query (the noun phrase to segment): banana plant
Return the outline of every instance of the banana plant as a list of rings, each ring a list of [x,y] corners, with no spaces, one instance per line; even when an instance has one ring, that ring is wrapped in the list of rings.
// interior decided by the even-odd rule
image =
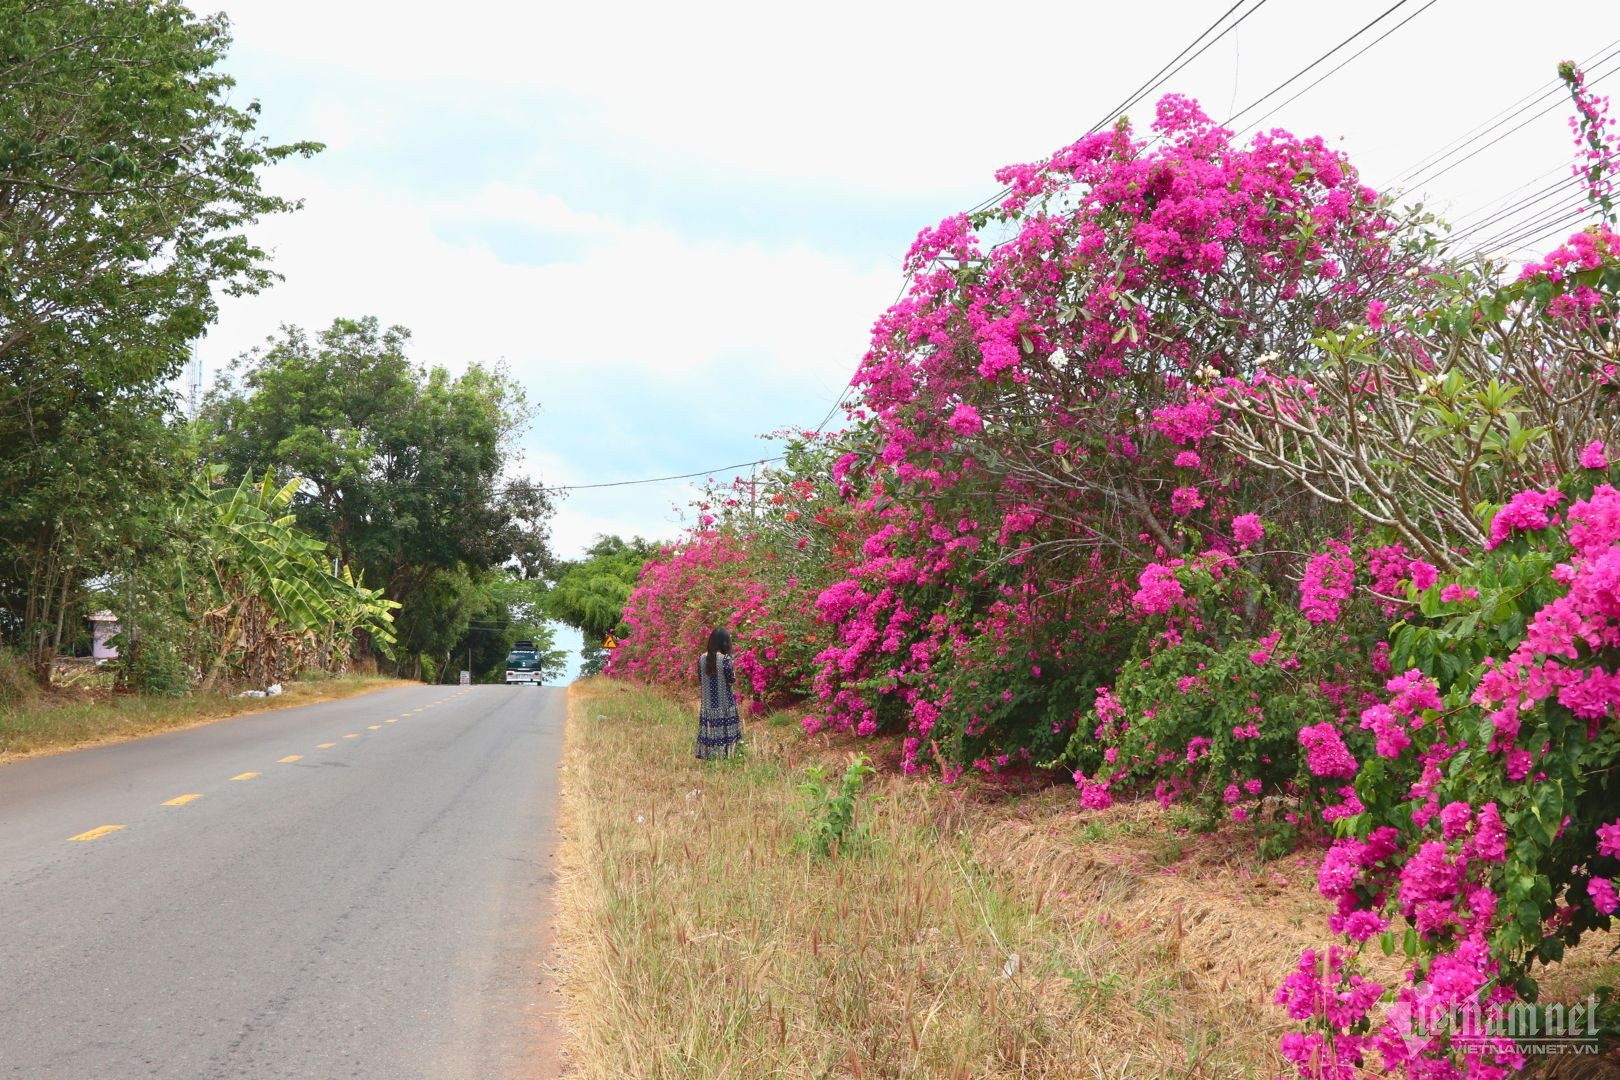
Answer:
[[[224,466],[209,466],[177,505],[174,523],[177,535],[190,542],[179,546],[177,565],[187,609],[193,621],[194,647],[190,650],[208,688],[230,673],[268,680],[294,671],[320,656],[326,666],[346,661],[355,633],[364,632],[388,656],[395,640],[392,612],[399,605],[356,580],[347,567],[328,565],[323,542],[299,529],[289,509],[302,481],[298,477],[279,485],[270,471],[257,481],[246,475],[234,488],[224,485]]]

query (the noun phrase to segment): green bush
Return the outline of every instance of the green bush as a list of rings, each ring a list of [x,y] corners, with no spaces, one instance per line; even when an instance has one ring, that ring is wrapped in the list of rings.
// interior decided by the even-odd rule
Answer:
[[[144,695],[175,698],[184,696],[190,691],[190,678],[179,650],[167,640],[147,637],[140,640],[119,662],[119,680],[121,684]]]
[[[856,824],[857,801],[867,776],[876,771],[864,755],[852,756],[840,781],[830,786],[827,782],[827,772],[824,766],[814,765],[807,769],[809,779],[799,787],[807,799],[810,821],[800,841],[818,857],[830,857],[857,845],[865,839],[865,828]]]
[[[0,709],[10,709],[28,704],[38,696],[38,686],[24,658],[11,650],[0,649]]]

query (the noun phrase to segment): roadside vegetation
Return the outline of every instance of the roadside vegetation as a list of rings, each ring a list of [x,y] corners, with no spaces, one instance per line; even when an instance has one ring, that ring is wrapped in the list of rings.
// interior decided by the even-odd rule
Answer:
[[[14,656],[0,652],[0,764],[22,756],[122,740],[187,727],[233,716],[353,696],[392,685],[408,685],[399,679],[371,674],[326,675],[314,671],[287,683],[281,695],[260,698],[240,697],[225,692],[197,693],[180,698],[116,692],[113,672],[85,667],[63,667],[49,692],[41,689],[31,673]]]

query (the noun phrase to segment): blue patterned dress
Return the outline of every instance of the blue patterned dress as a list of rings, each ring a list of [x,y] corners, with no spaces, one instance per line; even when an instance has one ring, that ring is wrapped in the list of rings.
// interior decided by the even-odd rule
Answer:
[[[735,674],[732,658],[729,654],[717,654],[718,675],[710,675],[707,669],[706,654],[701,654],[698,663],[700,690],[700,712],[695,752],[698,759],[728,758],[740,740],[740,715],[734,692]]]

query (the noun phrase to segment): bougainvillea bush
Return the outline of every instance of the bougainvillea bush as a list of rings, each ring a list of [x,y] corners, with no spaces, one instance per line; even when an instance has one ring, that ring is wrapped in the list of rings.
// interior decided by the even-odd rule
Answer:
[[[1106,807],[1117,793],[1150,790],[1163,803],[1187,799],[1242,821],[1258,813],[1276,845],[1289,846],[1298,833],[1319,835],[1334,822],[1360,812],[1353,788],[1357,756],[1372,744],[1353,722],[1389,669],[1384,635],[1412,581],[1433,581],[1432,572],[1397,545],[1352,547],[1342,540],[1326,539],[1320,552],[1304,559],[1269,535],[1259,520],[1241,515],[1236,528],[1245,541],[1236,552],[1215,550],[1149,564],[1130,600],[1145,629],[1110,684],[1097,689],[1093,706],[1068,743],[1063,762],[1072,767],[1084,807]],[[1304,567],[1300,585],[1279,591],[1272,584],[1278,563]]]
[[[1210,437],[1220,415],[1193,391],[1200,382],[1255,371],[1281,350],[1304,350],[1320,331],[1361,316],[1371,298],[1405,295],[1423,240],[1399,226],[1339,153],[1274,130],[1241,147],[1185,98],[1161,100],[1151,132],[1138,138],[1125,123],[1060,150],[1043,164],[1002,170],[1010,195],[982,215],[953,217],[920,235],[908,256],[912,287],[879,322],[855,382],[860,389],[864,440],[836,463],[851,498],[893,518],[869,542],[869,559],[824,613],[837,632],[815,687],[823,708],[810,725],[862,730],[897,712],[908,731],[906,758],[917,768],[933,760],[948,773],[965,761],[994,763],[1045,752],[1066,739],[1094,689],[1135,645],[1140,614],[1130,603],[1133,580],[1150,561],[1239,548],[1232,521],[1248,512],[1281,521],[1309,513],[1318,529],[1335,519],[1307,507],[1298,488],[1243,464]],[[980,240],[981,230],[1007,237],[993,246]]]
[[[1319,888],[1337,905],[1332,928],[1348,940],[1328,957],[1309,955],[1278,997],[1294,1017],[1317,1024],[1283,1046],[1304,1076],[1353,1075],[1360,1065],[1424,1076],[1499,1077],[1523,1065],[1523,1055],[1501,1027],[1463,1032],[1438,1021],[1536,999],[1535,965],[1554,962],[1587,932],[1612,927],[1620,860],[1620,501],[1602,444],[1592,443],[1586,468],[1545,489],[1522,492],[1492,519],[1492,547],[1453,580],[1442,580],[1421,592],[1420,610],[1394,634],[1394,675],[1381,699],[1361,711],[1359,725],[1375,743],[1353,763],[1358,810],[1323,860]],[[1393,953],[1398,943],[1410,962],[1403,982],[1386,988],[1364,979],[1356,959],[1371,945]]]

